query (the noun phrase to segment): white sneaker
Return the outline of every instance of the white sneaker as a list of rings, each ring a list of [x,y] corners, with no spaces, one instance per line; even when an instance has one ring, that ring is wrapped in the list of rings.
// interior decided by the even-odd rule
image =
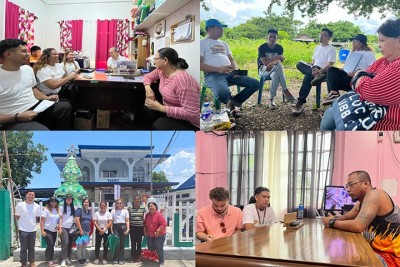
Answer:
[[[99,264],[99,259],[95,259],[93,263],[95,264]]]
[[[61,262],[61,266],[64,267],[66,266],[66,261],[64,260]]]
[[[107,264],[107,260],[103,259],[102,262],[102,264],[105,264],[103,265]]]
[[[66,264],[69,265],[73,264],[72,263],[70,259],[68,257],[66,260]]]

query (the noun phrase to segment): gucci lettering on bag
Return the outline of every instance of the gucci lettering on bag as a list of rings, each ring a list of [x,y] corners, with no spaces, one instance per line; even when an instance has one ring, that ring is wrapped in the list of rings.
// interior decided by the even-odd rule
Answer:
[[[339,99],[334,103],[333,107],[337,116],[341,117],[335,116],[336,130],[368,130],[372,129],[374,125],[385,116],[387,111],[387,107],[370,102],[365,100],[361,100],[359,94],[353,91],[351,91],[339,97]]]

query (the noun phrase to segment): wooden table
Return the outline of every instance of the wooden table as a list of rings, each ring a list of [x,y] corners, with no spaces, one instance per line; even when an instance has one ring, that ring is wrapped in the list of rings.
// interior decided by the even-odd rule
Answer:
[[[106,75],[105,73],[95,72],[92,79],[77,79],[72,81],[75,88],[73,104],[76,109],[91,109],[114,110],[123,110],[140,111],[143,107],[145,99],[145,91],[143,83],[143,76],[135,77],[132,80],[127,77]]]
[[[321,219],[303,219],[304,226],[297,230],[286,230],[280,222],[271,226],[265,226],[209,242],[198,244],[196,247],[196,267],[205,267],[216,266],[220,267],[231,266],[305,266],[383,266],[367,242],[361,234],[346,232],[334,229],[325,228]]]

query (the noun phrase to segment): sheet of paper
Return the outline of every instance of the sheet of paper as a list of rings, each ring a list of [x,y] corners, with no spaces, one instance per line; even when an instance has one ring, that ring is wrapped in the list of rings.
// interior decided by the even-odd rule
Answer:
[[[345,62],[343,69],[346,73],[353,72],[356,70],[356,66],[357,67],[359,62],[363,56],[361,53],[353,52],[348,56],[348,57]]]
[[[55,102],[53,101],[46,100],[42,100],[40,104],[32,111],[34,111],[38,113],[45,111],[46,109],[53,105],[54,105]]]

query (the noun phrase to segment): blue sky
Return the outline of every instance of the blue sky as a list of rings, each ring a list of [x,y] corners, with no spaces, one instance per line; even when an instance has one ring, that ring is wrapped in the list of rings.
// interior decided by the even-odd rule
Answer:
[[[48,147],[47,160],[42,166],[42,174],[33,173],[34,177],[31,181],[29,188],[48,188],[59,187],[61,183],[60,172],[52,159],[50,153],[67,153],[66,149],[73,145],[77,148],[80,145],[110,145],[133,146],[150,146],[150,131],[51,131],[36,131],[33,136],[33,140],[35,144],[40,143]],[[171,147],[168,153],[172,156],[156,168],[156,171],[164,171],[170,181],[179,182],[183,182],[195,173],[195,133],[188,131],[178,131],[175,136]],[[153,153],[158,154],[162,154],[169,141],[173,135],[174,131],[152,131],[152,141],[154,148]]]
[[[201,20],[212,18],[215,18],[223,21],[231,27],[245,22],[252,17],[264,17],[263,11],[267,11],[270,1],[268,0],[205,0],[205,1],[210,9],[208,12],[201,8]],[[347,11],[338,6],[333,2],[329,7],[327,11],[320,14],[313,18],[314,19],[321,23],[335,22],[340,20],[349,21],[357,25],[367,34],[375,34],[377,29],[383,22],[389,18],[394,18],[393,14],[388,13],[386,18],[381,19],[381,14],[375,11],[371,14],[370,18],[360,17],[356,17],[352,14],[348,14]],[[307,24],[311,18],[308,17],[302,17],[298,10],[295,14],[295,18]],[[283,8],[275,5],[272,10],[275,13],[279,15],[283,13]]]

